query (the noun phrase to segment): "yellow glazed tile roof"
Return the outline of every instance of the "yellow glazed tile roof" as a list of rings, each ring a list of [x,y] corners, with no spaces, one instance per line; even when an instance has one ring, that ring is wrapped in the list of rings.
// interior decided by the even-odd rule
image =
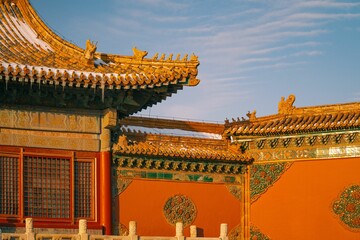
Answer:
[[[223,135],[226,136],[259,136],[286,135],[296,133],[303,133],[358,129],[360,126],[360,103],[352,103],[320,106],[296,108],[293,104],[295,97],[291,94],[286,102],[282,100],[279,104],[279,110],[278,114],[259,118],[254,117],[248,120],[236,121],[226,123],[226,128]]]
[[[182,137],[166,136],[162,135],[158,136],[148,136],[145,141],[133,141],[128,139],[126,135],[120,136],[118,142],[113,147],[113,152],[117,154],[135,156],[143,156],[163,158],[177,158],[193,160],[198,160],[223,161],[227,162],[227,161],[239,163],[251,163],[252,159],[227,145],[226,141],[220,140],[197,139],[186,137]]]
[[[173,59],[173,54],[166,56],[157,54],[151,58],[147,58],[147,52],[133,48],[134,56],[125,56],[96,52],[96,45],[88,40],[85,45],[85,49],[79,47],[62,39],[45,25],[27,0],[1,0],[0,5],[0,74],[11,80],[35,82],[48,85],[59,85],[72,87],[122,89],[155,88],[165,85],[176,84],[194,86],[200,82],[196,77],[198,72],[196,67],[200,64],[196,56],[182,56],[178,55]]]
[[[237,145],[230,145],[230,142],[222,138],[223,125],[219,124],[189,121],[187,120],[172,120],[155,118],[139,117],[132,116],[120,120],[119,123],[118,139],[113,146],[113,151],[116,155],[135,156],[144,156],[158,158],[183,159],[216,162],[228,162],[244,164],[251,163],[252,159],[242,152]]]

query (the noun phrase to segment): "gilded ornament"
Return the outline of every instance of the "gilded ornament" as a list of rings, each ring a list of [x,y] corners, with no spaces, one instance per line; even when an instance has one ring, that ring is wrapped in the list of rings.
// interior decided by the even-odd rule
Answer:
[[[270,240],[270,238],[259,230],[257,227],[253,226],[251,226],[250,229],[250,240]]]
[[[92,42],[88,39],[87,41],[86,39],[86,47],[84,53],[84,55],[85,59],[89,60],[93,60],[94,59],[94,55],[97,48],[97,43]]]
[[[197,56],[193,53],[190,58],[190,61],[198,61],[198,56]]]
[[[330,136],[328,135],[324,135],[326,136],[321,136],[321,140],[322,144],[326,145],[326,143],[327,145],[330,139]]]
[[[200,80],[195,78],[191,78],[193,79],[190,79],[188,84],[190,85],[188,86],[197,86],[200,82]]]
[[[310,146],[312,146],[316,143],[317,137],[318,136],[311,136],[307,138],[306,141]]]
[[[346,136],[346,141],[349,143],[353,143],[355,140],[357,136],[357,133],[351,133],[347,135]]]
[[[360,231],[360,185],[353,185],[348,187],[342,192],[338,198],[332,205],[333,211],[342,222],[347,227],[355,231]]]
[[[250,191],[251,201],[254,202],[274,184],[281,176],[292,164],[288,162],[278,162],[280,163],[259,164],[255,164],[250,167]]]
[[[138,49],[135,47],[133,47],[132,49],[133,51],[133,55],[134,53],[133,57],[137,60],[143,60],[144,58],[148,53],[147,51],[143,51]]]
[[[275,139],[271,139],[269,140],[270,144],[271,149],[272,148],[276,148],[278,144],[279,140],[278,138],[273,138]]]
[[[131,179],[123,178],[120,177],[115,174],[113,174],[113,180],[112,182],[116,184],[113,184],[112,189],[113,193],[113,197],[117,196],[122,193],[122,192],[126,190],[126,188],[130,185],[132,181]],[[117,172],[115,171],[114,171],[115,173]]]
[[[156,53],[155,54],[152,58],[152,60],[157,60],[158,59],[158,55],[160,54]]]
[[[338,135],[334,135],[333,139],[334,137],[334,141],[336,144],[340,144],[342,140],[343,136],[343,134],[336,134]]]
[[[128,236],[129,232],[129,231],[126,226],[120,223],[115,222],[115,225],[113,222],[112,233],[113,235],[124,236]]]
[[[301,147],[304,141],[304,137],[297,137],[299,138],[295,138],[295,144],[297,147]]]
[[[245,115],[250,119],[248,120],[253,121],[257,119],[256,114],[256,110],[254,110],[253,112],[247,111],[249,112]]]
[[[228,239],[231,240],[236,240],[241,239],[241,228],[240,224],[231,229],[228,235]]]
[[[6,74],[9,75],[12,73],[13,69],[13,67],[9,64],[7,68],[7,70]]]
[[[177,160],[157,159],[150,159],[143,156],[137,157],[128,157],[124,156],[114,155],[114,161],[119,167],[126,168],[141,168],[152,170],[150,169],[164,170],[179,171],[177,170],[183,171],[203,173],[209,173],[228,174],[232,175],[241,173],[243,169],[242,164],[236,163],[221,163],[199,162],[182,162]],[[113,151],[116,151],[117,147],[113,147]],[[129,148],[133,147],[130,144]],[[126,153],[129,154],[130,152]]]
[[[17,76],[21,71],[20,67],[17,65],[16,65],[14,73],[13,71],[12,74],[13,76]]]
[[[256,143],[258,149],[263,149],[265,145],[265,140],[261,139],[262,140],[258,140]]]
[[[169,54],[167,61],[172,61],[173,55],[174,54]]]
[[[186,197],[188,196],[178,194],[171,197],[165,202],[163,209],[163,213],[167,222],[172,225],[175,226],[177,222],[182,222],[184,226],[184,227],[188,226],[193,223],[196,217],[197,211],[195,205],[190,198]]]
[[[234,197],[240,201],[242,201],[242,190],[240,185],[226,185],[226,186],[228,190]]]
[[[122,135],[118,137],[118,141],[117,143],[113,145],[113,150],[115,151],[119,151],[124,149],[128,146],[128,142],[127,137],[126,135]]]
[[[291,94],[291,96],[290,94],[286,100],[285,101],[285,97],[281,97],[281,100],[278,105],[278,113],[281,114],[291,114],[292,112],[295,108],[295,106],[293,106],[293,104],[295,101],[295,95]]]
[[[270,238],[259,230],[258,228],[254,226],[250,226],[250,240],[270,240]],[[242,239],[241,230],[241,226],[240,224],[231,229],[231,230],[228,235],[229,240],[235,240]]]

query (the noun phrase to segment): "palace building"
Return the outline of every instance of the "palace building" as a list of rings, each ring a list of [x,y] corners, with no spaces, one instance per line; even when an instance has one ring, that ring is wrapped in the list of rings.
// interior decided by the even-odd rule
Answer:
[[[134,48],[132,57],[97,52],[97,45],[88,40],[82,48],[64,40],[47,27],[27,0],[0,0],[0,228],[3,233],[25,232],[25,220],[32,217],[35,233],[59,233],[68,234],[76,232],[80,220],[85,219],[89,233],[125,236],[129,234],[128,222],[136,221],[140,236],[172,236],[177,222],[183,223],[185,237],[190,234],[192,226],[196,226],[196,237],[219,237],[219,225],[227,223],[228,239],[359,239],[360,231],[360,103],[351,103],[305,107],[296,107],[294,94],[280,99],[277,114],[260,117],[256,116],[256,111],[247,114],[247,118],[226,120],[224,124],[134,116],[133,114],[159,103],[185,87],[194,87],[201,81],[197,79],[199,61],[196,55],[157,54],[149,58],[146,51]]]

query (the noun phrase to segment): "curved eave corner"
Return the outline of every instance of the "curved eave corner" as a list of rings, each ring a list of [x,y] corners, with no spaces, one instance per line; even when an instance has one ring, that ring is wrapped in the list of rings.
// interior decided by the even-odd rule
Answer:
[[[177,54],[161,55],[157,53],[151,58],[146,58],[148,52],[133,48],[133,56],[125,56],[96,52],[97,47],[95,43],[89,40],[84,43],[85,49],[77,46],[63,39],[52,31],[40,18],[28,0],[4,0],[0,2],[3,15],[3,23],[5,27],[1,34],[3,39],[2,46],[3,51],[0,60],[4,68],[20,69],[19,75],[32,75],[30,72],[41,77],[47,76],[56,83],[60,82],[64,85],[70,85],[74,80],[77,86],[90,86],[94,88],[124,89],[145,88],[156,88],[164,85],[175,84],[190,86],[195,86],[200,82],[197,78],[199,61],[197,56],[193,54],[190,56]]]
[[[133,48],[134,56],[123,56],[96,52],[96,44],[89,40],[84,43],[85,49],[68,42],[53,32],[40,18],[28,0],[1,0],[0,5],[0,19],[3,26],[0,30],[0,80],[4,93],[0,100],[4,104],[27,104],[43,106],[46,102],[52,107],[88,108],[89,103],[92,109],[116,108],[128,115],[155,104],[174,94],[185,86],[195,86],[200,82],[197,78],[199,61],[197,56],[193,54],[191,56],[178,54],[175,56],[156,53],[152,58],[146,58],[148,52]],[[76,92],[77,97],[82,96],[80,104],[61,97]],[[44,90],[50,97],[56,90],[61,101],[50,99],[44,100],[44,94],[39,93]],[[18,88],[22,88],[28,96],[26,101],[17,93]],[[116,105],[118,101],[128,105],[129,110],[123,110],[124,106]],[[39,88],[33,87],[35,82]],[[133,100],[141,101],[135,104]],[[32,94],[35,90],[38,94]]]

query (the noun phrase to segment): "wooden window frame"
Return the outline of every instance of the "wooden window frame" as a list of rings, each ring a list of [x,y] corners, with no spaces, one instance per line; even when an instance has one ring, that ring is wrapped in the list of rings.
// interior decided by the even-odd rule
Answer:
[[[45,159],[54,159],[65,160],[69,161],[69,184],[67,192],[69,195],[69,205],[68,209],[69,209],[68,217],[58,217],[60,218],[52,217],[46,217],[30,215],[25,215],[25,203],[24,201],[22,206],[21,206],[23,210],[23,214],[24,218],[28,217],[32,217],[34,220],[45,221],[67,222],[73,222],[73,211],[73,202],[72,200],[74,196],[73,191],[73,169],[74,161],[72,157],[56,156],[49,154],[51,155],[39,154],[31,154],[27,153],[23,155],[22,160],[23,170],[22,168],[23,183],[22,187],[23,195],[22,200],[25,201],[25,176],[24,178],[25,170],[24,172],[25,159],[28,157],[40,158]],[[46,192],[46,196],[50,193]],[[57,192],[60,189],[56,188]],[[40,186],[43,187],[43,185]]]
[[[74,179],[73,177],[74,186],[73,190],[74,194],[73,200],[75,200],[75,194],[76,196],[75,189],[76,191],[75,182],[75,163],[76,162],[81,163],[85,163],[83,162],[90,163],[91,165],[91,175],[90,179],[91,183],[91,197],[90,195],[92,206],[93,206],[90,210],[90,212],[91,212],[89,217],[76,217],[75,214],[76,214],[75,211],[76,204],[74,202],[74,216],[76,220],[82,219],[86,219],[90,221],[94,221],[95,219],[96,208],[95,206],[97,206],[96,192],[95,190],[96,188],[96,159],[82,158],[77,158],[76,161],[74,162]]]
[[[17,159],[18,163],[17,182],[17,189],[18,205],[17,210],[18,208],[17,214],[0,214],[0,218],[2,218],[15,219],[20,217],[22,212],[21,202],[20,200],[22,196],[21,193],[21,176],[20,172],[21,168],[21,162],[19,154],[6,153],[2,153],[1,155],[0,153],[0,157],[11,158]]]
[[[75,162],[87,162],[91,163],[91,201],[91,212],[90,217],[85,218],[90,222],[96,222],[98,209],[97,202],[97,172],[96,168],[97,162],[96,153],[84,154],[87,156],[76,156],[77,152],[62,150],[35,149],[15,147],[8,147],[0,146],[0,156],[17,158],[19,171],[18,172],[18,215],[0,214],[0,222],[14,222],[22,223],[27,216],[25,216],[25,206],[24,199],[25,201],[24,190],[24,161],[25,157],[58,158],[70,160],[70,178],[69,195],[70,197],[69,218],[52,218],[29,216],[31,217],[39,222],[50,223],[73,224],[80,219],[85,219],[82,217],[75,218]]]

